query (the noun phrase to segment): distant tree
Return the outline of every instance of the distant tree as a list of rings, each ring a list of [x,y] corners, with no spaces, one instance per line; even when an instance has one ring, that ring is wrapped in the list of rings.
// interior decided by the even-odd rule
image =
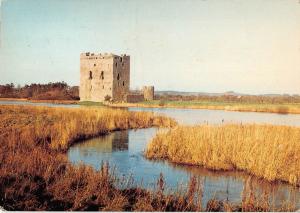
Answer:
[[[159,102],[159,106],[165,106],[165,100],[160,100]]]

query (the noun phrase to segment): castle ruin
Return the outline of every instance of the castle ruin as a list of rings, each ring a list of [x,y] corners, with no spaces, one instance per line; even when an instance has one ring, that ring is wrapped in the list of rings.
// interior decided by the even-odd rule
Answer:
[[[84,53],[80,55],[80,101],[88,101],[101,102],[110,100],[117,101],[125,101],[125,95],[129,93],[130,83],[130,57],[126,55],[119,56],[112,54],[104,54]]]
[[[79,91],[80,101],[86,101],[101,102],[105,101],[126,102],[138,102],[146,100],[154,100],[154,87],[152,86],[143,87],[142,91],[139,93],[134,93],[130,92],[130,56],[124,54],[120,56],[112,54],[96,54],[87,52],[80,55],[80,87]]]
[[[154,100],[154,86],[144,86],[142,89],[143,94],[145,102],[146,101],[150,101]]]

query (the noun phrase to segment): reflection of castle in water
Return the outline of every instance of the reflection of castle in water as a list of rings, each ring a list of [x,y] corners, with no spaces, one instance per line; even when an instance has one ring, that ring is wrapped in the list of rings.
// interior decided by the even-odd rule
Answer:
[[[115,133],[114,132],[113,137],[111,142],[112,146],[112,151],[117,151],[128,150],[128,131],[119,131]]]
[[[86,156],[92,153],[109,153],[113,152],[118,151],[128,150],[128,131],[118,131],[110,134],[88,140],[83,143],[78,144],[77,146],[78,150],[81,154]]]

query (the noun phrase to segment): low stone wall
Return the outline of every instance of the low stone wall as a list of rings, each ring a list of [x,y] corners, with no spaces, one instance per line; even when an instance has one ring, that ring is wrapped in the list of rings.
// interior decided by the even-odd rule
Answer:
[[[127,94],[125,97],[126,100],[125,101],[129,103],[135,103],[144,101],[144,95],[140,94]]]

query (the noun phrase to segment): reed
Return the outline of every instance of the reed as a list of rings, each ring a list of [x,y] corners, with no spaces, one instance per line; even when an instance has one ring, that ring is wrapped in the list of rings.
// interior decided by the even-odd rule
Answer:
[[[158,133],[148,146],[145,152],[146,157],[152,159],[167,159],[176,163],[196,165],[215,170],[242,170],[270,181],[280,180],[288,182],[295,185],[300,185],[300,128],[284,126],[262,125],[251,124],[247,125],[228,124],[217,126],[205,125],[193,126],[180,126],[165,132]]]
[[[155,100],[153,101],[148,101],[137,103],[110,103],[107,105],[114,107],[133,107],[156,108],[176,108],[199,109],[222,110],[230,111],[253,112],[279,113],[282,114],[300,114],[300,105],[297,103],[275,104],[251,104],[245,103],[223,102],[215,102],[193,101],[163,101]]]
[[[89,210],[96,211],[202,211],[217,210],[222,211],[226,210],[239,211],[243,210],[254,211],[261,209],[256,203],[242,202],[235,209],[233,204],[211,201],[206,207],[202,207],[201,198],[203,190],[200,183],[192,176],[187,192],[180,192],[169,194],[164,193],[165,188],[163,175],[158,179],[157,190],[148,191],[134,185],[127,181],[123,181],[113,173],[108,164],[102,164],[101,169],[97,171],[90,167],[84,165],[74,166],[68,160],[64,152],[73,143],[82,138],[102,134],[119,129],[134,128],[141,128],[151,126],[160,126],[169,127],[177,124],[171,119],[144,112],[130,112],[122,110],[114,110],[101,108],[75,109],[20,106],[1,106],[0,111],[0,206],[7,210],[78,210],[85,211]],[[201,200],[194,202],[195,196]]]
[[[138,128],[144,128],[153,126],[162,127],[170,127],[176,125],[176,122],[172,119],[146,112],[130,112],[126,110],[119,110],[104,108],[79,108],[73,109],[44,107],[24,106],[1,106],[0,111],[1,118],[0,121],[0,136],[3,135],[9,137],[12,131],[24,132],[26,130],[29,135],[25,135],[24,137],[32,138],[39,143],[47,144],[50,148],[58,150],[65,150],[73,143],[79,140],[107,133],[111,131],[118,130]]]

